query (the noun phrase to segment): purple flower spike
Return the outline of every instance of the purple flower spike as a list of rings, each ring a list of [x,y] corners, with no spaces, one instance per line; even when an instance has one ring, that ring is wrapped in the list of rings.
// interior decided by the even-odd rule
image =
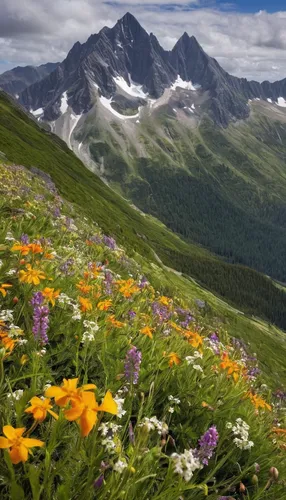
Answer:
[[[49,308],[43,305],[44,298],[41,292],[35,292],[31,301],[34,310],[33,315],[33,326],[32,331],[36,340],[40,340],[44,345],[48,343],[48,338],[47,333],[49,325]]]
[[[133,382],[133,384],[137,384],[139,376],[139,373],[142,355],[140,351],[134,346],[128,351],[126,355],[124,369],[125,367],[125,375],[126,379]]]
[[[208,465],[208,460],[212,457],[214,449],[216,448],[218,442],[219,436],[218,432],[217,431],[216,426],[211,426],[201,437],[199,441],[199,444],[200,448],[198,449],[196,454],[201,461],[203,465]]]

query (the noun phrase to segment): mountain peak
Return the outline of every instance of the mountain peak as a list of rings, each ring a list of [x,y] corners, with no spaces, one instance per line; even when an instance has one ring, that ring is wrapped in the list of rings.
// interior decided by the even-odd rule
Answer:
[[[131,25],[133,24],[140,25],[140,24],[135,17],[134,15],[129,12],[127,12],[123,17],[118,20],[118,23],[123,24]]]

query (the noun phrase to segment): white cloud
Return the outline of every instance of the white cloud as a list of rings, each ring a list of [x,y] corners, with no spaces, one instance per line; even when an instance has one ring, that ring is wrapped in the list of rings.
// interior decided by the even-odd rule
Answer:
[[[238,13],[232,10],[224,10],[223,14],[219,9],[213,8],[198,7],[200,1],[206,6],[205,0],[140,0],[119,1],[107,3],[102,0],[25,0],[2,0],[0,10],[0,72],[19,64],[40,64],[44,62],[62,60],[68,51],[77,40],[84,42],[91,33],[97,33],[104,25],[111,26],[128,10],[132,12],[147,31],[155,34],[164,48],[170,49],[185,30],[196,37],[208,54],[216,58],[225,69],[233,74],[261,81],[265,79],[274,80],[286,77],[286,61],[285,57],[286,41],[286,32],[285,28],[286,12],[277,12],[272,14],[262,11],[255,14]],[[178,6],[172,11],[162,8],[174,3]],[[186,11],[187,6],[190,10]]]

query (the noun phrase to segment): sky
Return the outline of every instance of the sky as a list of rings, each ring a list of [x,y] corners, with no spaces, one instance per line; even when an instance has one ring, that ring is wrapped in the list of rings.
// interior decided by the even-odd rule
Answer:
[[[171,49],[181,35],[186,31],[190,36],[194,35],[207,53],[216,58],[223,68],[232,74],[260,81],[267,80],[274,81],[286,77],[286,4],[284,0],[125,0],[0,0],[0,73],[19,65],[37,65],[47,62],[61,61],[76,41],[85,42],[91,33],[96,33],[104,26],[112,27],[116,21],[128,11],[132,13],[146,30],[155,34],[165,49]]]

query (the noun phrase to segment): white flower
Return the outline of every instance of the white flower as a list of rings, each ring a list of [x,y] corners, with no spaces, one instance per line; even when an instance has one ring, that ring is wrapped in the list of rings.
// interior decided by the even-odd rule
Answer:
[[[174,465],[175,472],[183,477],[186,482],[190,481],[193,475],[194,471],[198,470],[202,468],[202,466],[199,459],[194,456],[194,450],[190,449],[191,450],[185,450],[183,454],[179,454],[175,453],[171,455]]]
[[[17,270],[16,272],[16,269],[11,269],[7,271],[6,274],[7,276],[11,276],[16,274]]]
[[[18,345],[23,345],[27,343],[29,341],[26,339],[19,339],[18,341]]]
[[[6,322],[12,323],[13,321],[13,310],[2,310],[0,313],[0,320]]]
[[[173,402],[173,404],[180,404],[180,399],[175,397],[171,395],[169,395],[168,398],[168,400]]]
[[[47,382],[44,386],[43,390],[45,391],[49,388],[50,388],[52,384],[51,385],[51,381],[47,381]]]
[[[126,467],[127,467],[127,463],[126,462],[119,459],[114,465],[113,468],[113,470],[121,474]]]
[[[169,413],[173,414],[174,412],[174,407],[169,407],[168,409]]]
[[[15,239],[12,234],[11,232],[7,232],[7,234],[5,238],[6,241],[15,241]]]
[[[227,428],[232,430],[233,434],[236,436],[233,441],[236,446],[242,450],[248,450],[255,445],[254,444],[253,442],[249,440],[249,432],[248,432],[250,428],[249,425],[240,418],[237,418],[235,424],[227,423],[226,426]]]
[[[168,425],[164,422],[159,421],[156,416],[154,416],[150,418],[144,417],[138,426],[141,427],[145,426],[147,428],[148,432],[152,430],[157,430],[159,435],[168,433]]]
[[[118,395],[117,394],[114,398],[114,402],[115,401],[117,405],[117,409],[118,411],[117,416],[118,418],[122,418],[126,413],[126,410],[123,409],[123,407],[125,400],[122,398],[118,397]]]

